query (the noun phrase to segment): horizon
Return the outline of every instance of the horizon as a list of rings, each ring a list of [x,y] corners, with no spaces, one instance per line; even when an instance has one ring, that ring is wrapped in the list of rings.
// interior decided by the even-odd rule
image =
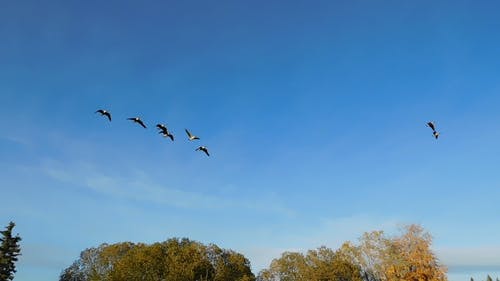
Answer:
[[[23,240],[15,281],[52,280],[86,248],[105,243],[128,241],[150,243],[172,237],[184,237],[241,252],[250,260],[255,274],[286,250],[306,250],[324,245],[337,248],[343,241],[354,241],[365,232],[380,229],[392,234],[401,224],[421,224],[434,238],[433,249],[444,264],[452,270],[449,281],[481,280],[488,269],[493,277],[500,277],[500,242],[497,237],[500,189],[496,166],[500,152],[500,103],[497,55],[500,45],[498,10],[500,3],[459,1],[404,3],[389,1],[274,1],[228,1],[183,3],[171,1],[125,2],[112,0],[104,2],[6,2],[0,13],[0,91],[3,102],[0,107],[0,187],[6,199],[0,206],[0,227],[13,220]],[[160,137],[153,126],[165,122],[176,140]],[[147,130],[125,119],[139,115],[147,125]],[[433,120],[441,136],[436,141],[426,123]],[[111,122],[94,111],[108,109],[113,117]],[[189,130],[201,140],[188,141],[184,129]],[[208,146],[210,157],[195,149],[201,145]]]

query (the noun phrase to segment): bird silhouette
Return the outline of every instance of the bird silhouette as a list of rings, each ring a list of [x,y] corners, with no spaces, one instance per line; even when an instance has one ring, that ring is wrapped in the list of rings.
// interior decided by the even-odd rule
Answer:
[[[435,129],[435,126],[433,122],[431,121],[427,123],[428,128],[429,126],[433,131],[437,131]]]
[[[144,128],[147,128],[145,124],[143,122],[139,117],[130,117],[132,118],[127,118],[127,120],[131,120],[136,123],[140,125]]]
[[[174,140],[174,136],[169,132],[167,127],[163,124],[157,124],[156,127],[160,130],[159,133],[160,134],[161,134],[165,137],[169,137],[173,142]]]
[[[98,110],[94,113],[100,113],[102,117],[103,116],[107,116],[107,117],[109,120],[110,122],[112,118],[111,117],[110,111],[109,113],[108,111],[101,109]]]
[[[165,132],[168,131],[167,127],[163,124],[157,124],[156,126],[161,132]]]
[[[188,138],[190,141],[195,140],[199,140],[200,138],[196,136],[191,134],[186,128],[185,130],[188,136]]]
[[[204,146],[202,146],[198,147],[195,151],[202,151],[208,156],[210,156],[208,150],[208,148]]]

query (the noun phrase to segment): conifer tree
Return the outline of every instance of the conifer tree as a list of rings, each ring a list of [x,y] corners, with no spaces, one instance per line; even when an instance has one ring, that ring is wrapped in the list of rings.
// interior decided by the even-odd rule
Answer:
[[[4,231],[0,231],[1,236],[0,239],[0,280],[13,280],[15,272],[16,274],[15,264],[18,260],[17,256],[18,257],[21,253],[19,242],[22,240],[17,234],[14,238],[12,235],[12,230],[16,224],[11,221]]]

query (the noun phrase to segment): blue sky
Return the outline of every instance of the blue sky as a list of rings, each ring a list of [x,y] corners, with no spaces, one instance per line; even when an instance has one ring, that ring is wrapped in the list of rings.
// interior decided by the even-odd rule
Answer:
[[[500,152],[500,92],[498,53],[500,46],[499,2],[490,1],[259,1],[52,1],[5,1],[0,12],[0,190],[5,199],[0,206],[1,225],[14,220],[23,239],[23,255],[18,265],[17,281],[52,280],[87,247],[122,241],[145,242],[161,241],[171,237],[186,237],[243,252],[251,261],[255,273],[285,250],[302,250],[324,245],[335,247],[345,240],[354,240],[365,231],[383,229],[392,232],[403,223],[420,223],[435,236],[434,249],[449,268],[451,281],[468,280],[469,275],[500,272],[499,212],[500,182],[497,169]],[[183,130],[188,127],[212,153],[211,158],[194,151],[197,144],[187,142]],[[173,143],[158,136],[152,127],[158,122],[166,123],[177,138]],[[146,131],[124,119],[140,115],[149,127]],[[442,137],[436,142],[425,122],[434,120]],[[111,124],[93,112],[104,107],[114,115]]]

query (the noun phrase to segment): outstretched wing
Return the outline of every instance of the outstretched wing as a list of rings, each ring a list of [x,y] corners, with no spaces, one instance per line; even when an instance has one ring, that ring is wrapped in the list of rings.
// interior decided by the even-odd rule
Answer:
[[[427,125],[429,127],[434,131],[435,131],[435,127],[433,123],[434,122],[428,122]]]
[[[185,131],[190,139],[192,138],[192,135],[186,128]]]
[[[109,121],[113,120],[112,119],[111,114],[108,112],[104,112],[106,113],[101,113],[104,115],[108,117]]]
[[[135,122],[139,123],[143,128],[147,128],[145,124],[144,124],[142,120],[141,121],[140,119]]]

